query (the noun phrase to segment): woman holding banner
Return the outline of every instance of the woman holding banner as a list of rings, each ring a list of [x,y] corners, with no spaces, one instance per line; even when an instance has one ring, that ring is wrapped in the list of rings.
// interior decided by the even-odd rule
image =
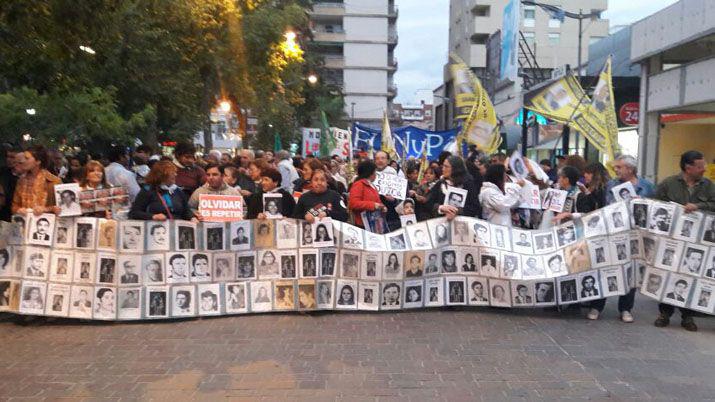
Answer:
[[[175,183],[177,172],[177,166],[170,160],[163,160],[154,164],[151,170],[145,179],[145,184],[137,196],[129,212],[130,219],[163,221],[169,219],[181,219],[190,220],[194,217],[188,204],[188,197]]]
[[[348,198],[349,202],[348,206],[356,226],[363,228],[365,224],[362,219],[361,213],[368,212],[379,211],[384,214],[387,210],[386,206],[381,203],[380,196],[373,183],[376,178],[377,166],[372,160],[364,160],[358,164],[356,181],[351,186]]]
[[[479,200],[480,189],[475,185],[474,180],[467,170],[464,160],[458,156],[450,156],[444,162],[442,168],[442,178],[436,182],[431,191],[427,203],[431,208],[434,217],[444,215],[448,220],[452,220],[458,215],[473,217],[478,217],[481,213],[481,208]],[[447,193],[450,187],[466,190],[467,192],[464,207],[460,208],[450,205],[443,205]]]
[[[292,216],[295,205],[295,201],[292,195],[284,189],[280,187],[282,180],[282,175],[277,169],[270,167],[264,167],[261,172],[261,191],[256,192],[251,195],[248,200],[247,205],[248,210],[247,215],[247,219],[265,219],[264,206],[264,195],[273,193],[281,195],[278,211],[283,217],[288,217]]]
[[[106,178],[104,167],[101,163],[95,160],[90,160],[85,164],[79,184],[82,191],[96,190],[100,190],[109,188]],[[111,219],[112,209],[105,206],[104,210],[95,212],[88,212],[81,214],[84,216],[92,216]],[[96,203],[98,201],[89,200],[84,202]]]

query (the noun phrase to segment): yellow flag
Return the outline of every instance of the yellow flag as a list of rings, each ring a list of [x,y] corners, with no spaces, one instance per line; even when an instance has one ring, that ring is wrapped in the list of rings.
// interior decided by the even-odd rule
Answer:
[[[614,161],[616,156],[620,151],[618,141],[618,129],[615,110],[612,80],[612,63],[610,55],[600,73],[598,82],[594,90],[587,117],[597,122],[598,126],[604,127],[606,131],[607,145],[605,153],[609,156],[609,161]]]
[[[395,145],[393,136],[392,136],[388,117],[386,111],[384,111],[384,116],[382,128],[381,139],[381,150],[386,152],[391,160],[399,160],[399,156],[397,153]]]
[[[458,110],[456,117],[465,120],[461,131],[457,137],[457,149],[460,150],[463,142],[474,144],[479,149],[487,153],[493,153],[501,143],[501,138],[495,111],[486,91],[482,86],[479,80],[459,57],[455,55],[450,55],[452,62],[450,69],[454,81],[455,93],[455,105]]]

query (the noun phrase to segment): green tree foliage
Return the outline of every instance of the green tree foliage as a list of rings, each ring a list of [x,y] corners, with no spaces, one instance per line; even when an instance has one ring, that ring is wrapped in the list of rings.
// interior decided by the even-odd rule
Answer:
[[[2,0],[0,5],[0,130],[4,137],[17,138],[25,132],[46,143],[66,142],[75,146],[86,146],[96,143],[132,143],[136,137],[149,144],[164,139],[190,139],[196,131],[207,127],[210,109],[222,98],[232,99],[234,105],[254,110],[263,124],[256,145],[272,144],[274,131],[280,132],[284,145],[292,142],[298,125],[318,104],[303,78],[313,67],[312,61],[286,55],[281,47],[286,30],[293,29],[302,39],[308,36],[307,1],[229,0],[114,0],[92,1],[60,0]],[[97,53],[92,55],[79,49],[88,45]],[[31,117],[24,112],[30,106],[38,113]]]

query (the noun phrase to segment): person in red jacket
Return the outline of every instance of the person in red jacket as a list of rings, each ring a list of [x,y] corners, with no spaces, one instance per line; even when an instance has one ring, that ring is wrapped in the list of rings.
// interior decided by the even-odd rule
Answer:
[[[364,160],[358,164],[356,181],[352,184],[349,194],[349,209],[353,217],[355,225],[361,227],[365,227],[360,215],[362,212],[381,211],[385,213],[387,210],[386,206],[382,204],[377,190],[372,183],[376,178],[376,172],[377,168],[374,162],[370,160]]]

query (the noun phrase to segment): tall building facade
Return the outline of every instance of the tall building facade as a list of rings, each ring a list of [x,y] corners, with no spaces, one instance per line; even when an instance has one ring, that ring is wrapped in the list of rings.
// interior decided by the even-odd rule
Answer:
[[[499,96],[493,99],[497,113],[505,117],[517,112],[520,107],[521,82],[514,83],[502,82],[495,76],[499,69],[489,65],[488,59],[499,61],[499,57],[488,54],[488,43],[502,28],[504,9],[510,0],[450,0],[449,51],[463,59],[483,82],[492,81],[493,87],[499,89]],[[567,64],[575,69],[578,63],[579,33],[579,21],[566,17],[563,22],[555,18],[538,6],[520,4],[520,42],[527,45],[540,71],[548,77],[554,68],[561,68]],[[587,62],[589,45],[609,35],[609,21],[595,17],[582,20],[581,30],[581,65],[585,68]],[[597,14],[607,9],[608,0],[539,0],[538,3],[555,6],[572,13]],[[442,104],[443,110],[436,110],[434,114],[444,116],[442,123],[437,122],[437,128],[450,124],[453,105],[449,101]],[[448,100],[453,97],[450,81],[449,71],[445,68],[444,79],[444,88],[437,88]],[[520,50],[520,61],[524,61],[525,55]]]
[[[392,103],[397,94],[397,88],[394,82],[394,75],[397,69],[397,61],[393,53],[398,41],[396,25],[398,16],[398,11],[394,0],[366,0],[352,1],[332,0],[330,1],[315,1],[310,15],[313,33],[312,50],[324,56],[325,64],[320,74],[323,80],[340,88],[344,94],[346,114],[354,121],[369,125],[379,125],[383,117],[383,111],[391,113]]]

